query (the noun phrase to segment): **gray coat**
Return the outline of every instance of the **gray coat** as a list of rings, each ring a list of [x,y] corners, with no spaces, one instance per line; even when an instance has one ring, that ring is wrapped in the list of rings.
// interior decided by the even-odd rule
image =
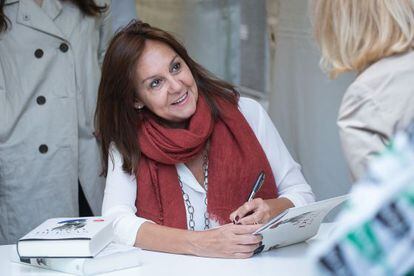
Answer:
[[[99,17],[84,16],[70,1],[45,0],[41,8],[32,0],[11,1],[7,0],[4,10],[12,25],[7,31],[0,34],[0,244],[16,242],[17,239],[47,218],[65,216],[78,216],[78,179],[81,184],[91,208],[95,215],[100,214],[105,180],[99,176],[101,170],[99,148],[95,137],[93,120],[100,77],[100,66],[111,31],[110,14],[109,10]],[[110,4],[110,0],[95,1],[100,5]]]

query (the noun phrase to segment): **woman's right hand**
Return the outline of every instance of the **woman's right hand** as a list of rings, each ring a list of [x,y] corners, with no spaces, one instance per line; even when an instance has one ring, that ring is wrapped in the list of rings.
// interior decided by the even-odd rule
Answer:
[[[193,232],[194,234],[191,240],[192,248],[192,252],[194,255],[208,257],[235,258],[247,258],[252,256],[254,252],[261,245],[262,235],[253,235],[252,233],[262,225],[241,225],[227,224],[220,227],[204,231]]]

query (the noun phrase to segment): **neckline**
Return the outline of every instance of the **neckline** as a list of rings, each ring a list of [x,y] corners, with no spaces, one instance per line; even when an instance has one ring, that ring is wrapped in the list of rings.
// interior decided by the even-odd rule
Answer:
[[[184,185],[188,186],[197,192],[204,194],[206,194],[206,192],[201,186],[189,168],[183,163],[178,163],[177,165],[176,163],[177,172],[179,175]]]

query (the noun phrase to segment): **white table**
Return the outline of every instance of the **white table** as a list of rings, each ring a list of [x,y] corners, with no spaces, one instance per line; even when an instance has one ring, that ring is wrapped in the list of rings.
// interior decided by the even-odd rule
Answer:
[[[311,260],[307,254],[311,244],[327,238],[331,234],[334,229],[334,224],[322,224],[317,236],[305,242],[266,252],[260,254],[248,259],[228,259],[208,258],[162,253],[141,250],[142,266],[138,267],[105,274],[106,275],[120,276],[125,275],[149,275],[154,276],[185,275],[208,276],[233,275],[240,276],[255,275],[264,276],[302,275],[300,276],[312,275],[313,268]],[[10,250],[16,245],[5,245],[0,247],[0,275],[8,276],[11,275],[41,275],[54,276],[67,274],[39,268],[28,265],[14,263],[9,260]]]

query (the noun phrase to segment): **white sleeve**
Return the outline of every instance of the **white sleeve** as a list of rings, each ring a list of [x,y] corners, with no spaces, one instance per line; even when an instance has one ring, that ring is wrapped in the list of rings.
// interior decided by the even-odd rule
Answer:
[[[315,201],[314,195],[310,187],[307,183],[302,174],[300,165],[294,161],[283,142],[276,128],[267,113],[259,103],[251,99],[245,98],[240,98],[239,104],[240,110],[243,114],[254,132],[264,151],[272,169],[278,190],[279,196],[289,199],[295,206],[301,206],[306,205]]]
[[[136,210],[135,203],[137,191],[135,176],[124,172],[122,168],[123,160],[121,155],[113,143],[111,145],[109,150],[108,167],[102,210],[103,216],[114,219],[113,226],[114,228],[115,242],[128,245],[134,245],[138,228],[147,220],[141,217],[135,216]]]

